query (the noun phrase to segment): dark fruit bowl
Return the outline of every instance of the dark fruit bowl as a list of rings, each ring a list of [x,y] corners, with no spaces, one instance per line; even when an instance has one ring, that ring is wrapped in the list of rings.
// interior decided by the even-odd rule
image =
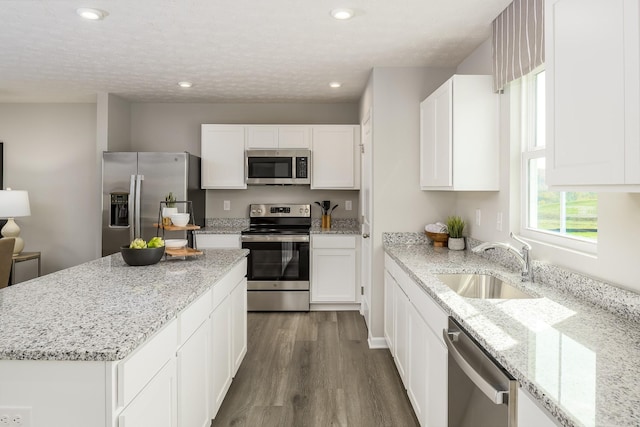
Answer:
[[[161,259],[165,251],[165,247],[137,249],[132,249],[127,246],[123,246],[121,249],[122,258],[129,266],[139,266],[152,265],[158,263]]]

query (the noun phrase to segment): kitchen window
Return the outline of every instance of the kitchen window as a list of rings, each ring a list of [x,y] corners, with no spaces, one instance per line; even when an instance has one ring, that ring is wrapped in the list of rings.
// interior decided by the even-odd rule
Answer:
[[[521,91],[522,154],[521,158],[522,206],[521,213],[522,235],[540,241],[580,251],[594,253],[596,249],[598,227],[597,222],[598,198],[595,192],[575,192],[553,191],[548,188],[545,181],[545,71],[540,67],[522,78]]]

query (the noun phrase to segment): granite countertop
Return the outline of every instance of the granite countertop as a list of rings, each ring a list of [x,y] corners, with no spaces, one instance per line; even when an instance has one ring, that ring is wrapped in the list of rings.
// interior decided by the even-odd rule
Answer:
[[[196,234],[240,234],[245,229],[249,227],[249,218],[211,218],[206,221],[207,226],[193,232]],[[357,219],[349,218],[333,218],[331,229],[325,229],[321,228],[321,223],[320,219],[313,219],[310,234],[336,234],[357,235],[361,235],[360,225]]]
[[[126,265],[119,253],[50,274],[0,290],[0,359],[112,361],[124,358],[246,257],[248,251],[243,249],[229,250],[213,250],[203,250],[204,254],[195,257],[168,259],[151,266],[133,267]]]
[[[241,234],[241,231],[248,227],[232,226],[224,226],[216,225],[214,226],[207,226],[202,228],[198,230],[193,231],[194,234]]]
[[[310,230],[310,234],[332,234],[355,235],[361,235],[361,228],[357,219],[349,218],[333,218],[331,222],[331,228],[327,229],[321,227],[321,219],[316,219],[312,220],[312,226]]]
[[[447,313],[453,317],[509,372],[564,426],[625,426],[640,425],[640,328],[638,323],[597,306],[561,288],[554,285],[520,281],[520,274],[468,251],[452,251],[423,244],[385,244],[385,250]],[[432,275],[439,273],[463,273],[489,273],[509,282],[539,298],[512,300],[486,300],[465,298],[458,295]]]
[[[310,230],[310,234],[331,234],[352,235],[360,235],[361,231],[359,226],[355,227],[351,226],[332,226],[332,227],[328,229],[324,229],[319,226],[313,226]]]
[[[198,230],[194,230],[194,234],[240,234],[241,231],[249,227],[249,218],[208,218],[206,221],[206,226]]]

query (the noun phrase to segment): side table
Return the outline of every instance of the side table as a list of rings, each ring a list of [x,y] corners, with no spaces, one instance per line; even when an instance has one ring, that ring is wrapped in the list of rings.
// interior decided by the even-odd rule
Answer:
[[[39,278],[41,274],[41,252],[22,252],[17,255],[13,255],[9,282],[10,286],[15,284],[15,264],[21,262],[32,260],[37,260],[37,268],[38,266],[37,274]]]

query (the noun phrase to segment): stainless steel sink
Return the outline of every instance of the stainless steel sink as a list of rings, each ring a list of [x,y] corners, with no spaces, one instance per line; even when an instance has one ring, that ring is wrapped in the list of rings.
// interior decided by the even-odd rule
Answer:
[[[498,278],[489,275],[481,274],[436,274],[435,276],[455,292],[463,297],[481,299],[526,299],[535,297],[530,295],[507,283]]]

